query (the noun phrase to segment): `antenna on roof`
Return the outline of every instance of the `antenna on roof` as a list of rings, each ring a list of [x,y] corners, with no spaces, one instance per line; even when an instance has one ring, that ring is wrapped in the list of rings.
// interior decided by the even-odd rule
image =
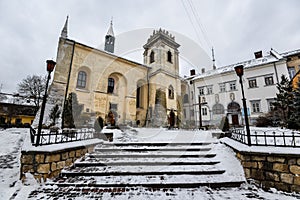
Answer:
[[[217,69],[216,68],[215,61],[214,52],[214,48],[212,46],[212,56],[213,66],[213,70]]]

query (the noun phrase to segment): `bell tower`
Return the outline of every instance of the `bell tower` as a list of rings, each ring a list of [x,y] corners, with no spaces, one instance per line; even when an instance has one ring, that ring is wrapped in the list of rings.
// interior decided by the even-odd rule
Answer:
[[[166,30],[158,29],[160,30],[154,30],[152,35],[149,38],[144,46],[144,65],[150,66],[149,77],[149,109],[148,113],[153,113],[147,116],[148,125],[159,126],[164,126],[168,124],[168,117],[171,111],[174,115],[174,117],[181,116],[181,112],[179,104],[181,92],[181,80],[179,74],[179,53],[178,49],[180,45],[175,41],[175,37]]]
[[[175,37],[167,31],[160,28],[159,30],[154,30],[152,35],[149,38],[144,46],[144,63],[152,68],[151,72],[154,72],[158,70],[162,70],[177,76],[179,75],[179,64],[178,57],[179,53],[178,48],[180,46],[179,44],[175,42]]]
[[[110,53],[114,53],[115,35],[114,37],[113,26],[113,24],[111,20],[110,26],[107,33],[105,37],[105,43],[104,50],[110,52]]]

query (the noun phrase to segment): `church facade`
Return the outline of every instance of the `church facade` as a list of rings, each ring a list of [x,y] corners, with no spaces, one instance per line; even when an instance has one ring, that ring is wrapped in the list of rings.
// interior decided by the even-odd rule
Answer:
[[[184,121],[182,113],[182,97],[187,90],[186,82],[179,75],[179,53],[178,49],[180,45],[175,41],[175,37],[166,31],[161,29],[153,31],[153,33],[148,39],[144,46],[144,63],[142,64],[120,57],[114,54],[115,39],[112,22],[105,38],[105,45],[103,51],[75,41],[68,38],[67,25],[68,27],[68,18],[59,39],[56,62],[57,62],[51,89],[62,96],[61,102],[61,106],[70,93],[76,93],[78,102],[83,105],[82,115],[87,116],[91,119],[87,124],[99,117],[106,121],[109,113],[113,113],[114,118],[118,124],[137,124],[141,126],[164,126],[169,124],[169,120],[170,113],[175,113],[175,120],[177,124]]]

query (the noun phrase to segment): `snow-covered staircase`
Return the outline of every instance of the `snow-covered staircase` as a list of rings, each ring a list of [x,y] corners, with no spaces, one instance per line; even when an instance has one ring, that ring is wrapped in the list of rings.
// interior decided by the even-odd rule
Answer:
[[[180,187],[184,188],[204,186],[217,187],[223,187],[240,186],[244,181],[243,174],[238,173],[233,176],[227,173],[226,164],[223,163],[224,152],[218,151],[217,146],[223,146],[220,144],[215,144],[207,142],[189,143],[164,143],[156,142],[150,143],[140,142],[118,143],[110,143],[108,142],[97,146],[92,154],[88,154],[80,160],[75,163],[73,167],[63,170],[60,178],[53,182],[47,184],[54,184],[60,187],[100,187],[111,188],[134,187],[141,186],[155,188],[176,188]],[[223,154],[221,157],[216,154]]]

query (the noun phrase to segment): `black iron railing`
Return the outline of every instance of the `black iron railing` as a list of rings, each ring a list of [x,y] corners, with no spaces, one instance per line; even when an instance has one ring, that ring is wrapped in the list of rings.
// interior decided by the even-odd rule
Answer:
[[[46,145],[63,143],[83,140],[92,139],[96,137],[94,130],[95,129],[67,129],[65,130],[45,130],[41,133],[39,145]],[[30,128],[30,136],[32,145],[36,145],[36,139],[37,135],[36,134],[36,130],[31,127]]]
[[[283,131],[279,130],[275,131],[271,130],[270,131],[258,130],[251,130],[251,144],[255,146],[265,146],[286,147],[300,147],[300,133],[296,131],[289,131],[287,130]],[[244,129],[242,128],[239,129],[237,128],[230,130],[232,139],[235,140],[244,144],[248,144],[247,137],[247,136]]]

